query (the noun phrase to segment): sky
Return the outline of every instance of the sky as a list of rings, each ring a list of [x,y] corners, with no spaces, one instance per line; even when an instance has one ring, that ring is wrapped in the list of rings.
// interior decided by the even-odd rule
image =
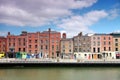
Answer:
[[[6,36],[7,34],[7,32],[11,32],[11,34],[18,35],[22,32],[20,31],[36,32],[40,31],[41,32],[47,30],[50,28],[55,31],[57,31],[63,33],[63,32],[67,33],[67,37],[72,37],[77,35],[78,33],[83,32],[84,34],[89,33],[103,33],[120,32],[120,0],[0,0],[0,36]]]

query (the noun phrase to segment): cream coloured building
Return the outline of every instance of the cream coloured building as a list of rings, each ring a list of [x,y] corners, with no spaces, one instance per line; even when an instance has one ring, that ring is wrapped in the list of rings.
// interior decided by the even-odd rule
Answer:
[[[111,34],[113,37],[113,51],[120,51],[120,33],[113,33]]]

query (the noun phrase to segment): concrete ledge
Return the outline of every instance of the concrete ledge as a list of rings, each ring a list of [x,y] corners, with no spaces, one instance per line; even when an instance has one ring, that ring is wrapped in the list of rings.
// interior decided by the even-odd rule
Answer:
[[[7,68],[14,67],[120,67],[120,63],[0,63],[0,68],[4,68],[9,67]]]

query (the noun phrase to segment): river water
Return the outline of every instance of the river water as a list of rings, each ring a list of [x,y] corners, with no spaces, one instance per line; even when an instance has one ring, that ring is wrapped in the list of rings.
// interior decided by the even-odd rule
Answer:
[[[99,68],[80,68],[82,67],[78,68],[79,67],[75,68],[77,67],[70,68],[66,68],[60,67],[62,68],[20,68],[16,69],[18,68],[12,69],[0,69],[0,80],[120,80],[120,68],[101,68],[103,67]]]

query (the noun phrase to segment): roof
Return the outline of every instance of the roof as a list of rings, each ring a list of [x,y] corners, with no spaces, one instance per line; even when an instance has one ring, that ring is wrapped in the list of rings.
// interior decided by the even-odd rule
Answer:
[[[114,37],[120,37],[120,33],[112,33],[109,35],[112,35]]]
[[[99,35],[97,36],[105,35],[109,35],[111,34],[106,34],[102,33],[104,34],[100,33],[102,34],[95,33],[94,35]]]
[[[0,36],[0,38],[6,38],[4,36]]]
[[[50,31],[50,33],[58,33],[60,32],[54,31]],[[42,31],[44,32],[40,32],[43,33],[49,33],[49,31]]]
[[[74,39],[72,38],[68,38],[64,39],[61,39],[61,41],[69,41]]]

